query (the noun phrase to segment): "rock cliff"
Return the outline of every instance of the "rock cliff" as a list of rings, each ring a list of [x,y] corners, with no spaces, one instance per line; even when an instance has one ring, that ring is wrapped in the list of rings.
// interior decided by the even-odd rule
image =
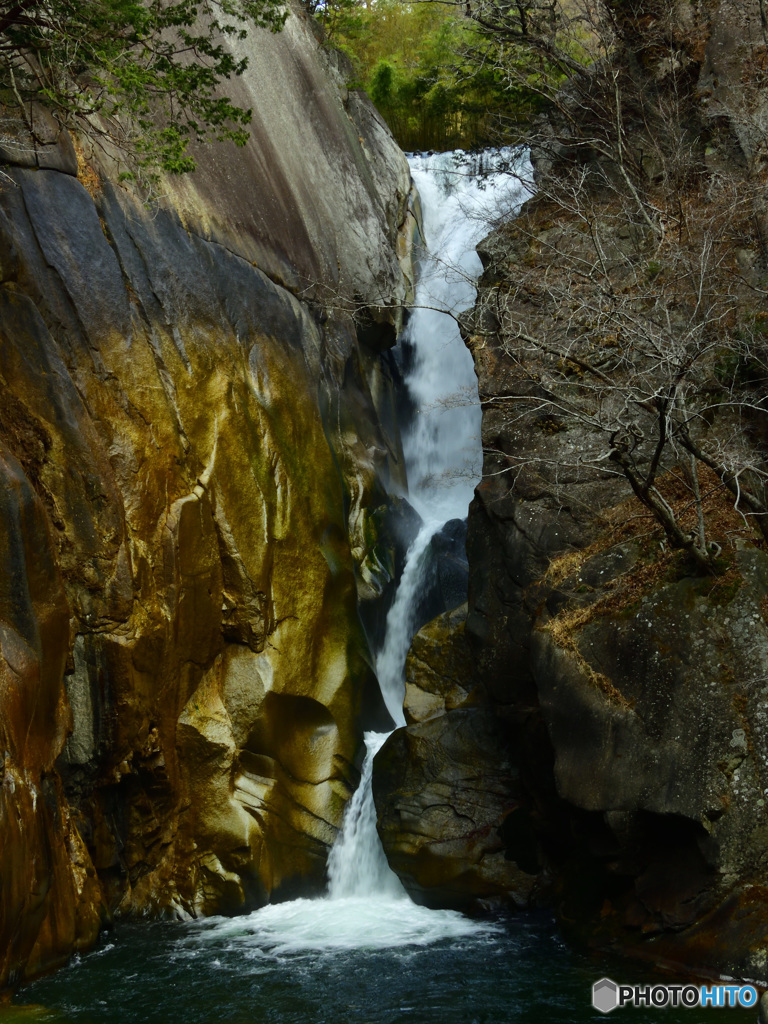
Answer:
[[[610,4],[613,36],[606,57],[568,85],[537,135],[534,156],[538,196],[482,244],[485,269],[474,314],[465,321],[483,405],[484,478],[469,513],[469,603],[467,617],[438,620],[420,633],[412,647],[407,698],[411,721],[378,755],[375,781],[382,836],[393,863],[417,899],[438,904],[505,900],[549,902],[578,939],[689,971],[768,980],[765,700],[768,659],[768,557],[765,550],[766,409],[764,145],[766,43],[758,4]],[[506,873],[489,878],[484,865],[506,862]]]
[[[236,84],[238,102],[255,110],[249,146],[201,150],[194,177],[162,181],[152,202],[119,184],[119,161],[71,138],[39,109],[37,137],[3,139],[0,197],[0,716],[2,771],[0,798],[0,986],[48,969],[89,944],[110,914],[226,912],[323,885],[326,854],[358,775],[363,729],[386,721],[358,608],[387,589],[395,558],[384,524],[394,514],[387,493],[405,482],[392,390],[396,370],[389,353],[409,283],[408,165],[368,100],[346,89],[337,58],[320,44],[306,18],[293,14],[281,33],[255,32],[249,41],[250,69]]]

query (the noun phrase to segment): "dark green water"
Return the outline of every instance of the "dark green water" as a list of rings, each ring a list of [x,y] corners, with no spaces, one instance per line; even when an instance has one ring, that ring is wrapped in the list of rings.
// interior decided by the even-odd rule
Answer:
[[[494,1024],[511,1021],[529,1024],[579,1024],[604,1020],[637,1024],[756,1021],[755,1010],[671,1009],[619,1009],[605,1016],[590,1008],[592,982],[606,974],[618,981],[668,981],[667,976],[643,977],[621,965],[574,954],[563,943],[547,919],[521,917],[507,922],[497,933],[448,938],[428,944],[379,949],[287,950],[249,926],[245,917],[221,926],[202,923],[123,925],[104,938],[99,949],[74,961],[56,974],[26,987],[16,998],[16,1004],[37,1004],[37,1010],[8,1010],[1,1018],[96,1024],[168,1024],[171,1020],[194,1024]]]

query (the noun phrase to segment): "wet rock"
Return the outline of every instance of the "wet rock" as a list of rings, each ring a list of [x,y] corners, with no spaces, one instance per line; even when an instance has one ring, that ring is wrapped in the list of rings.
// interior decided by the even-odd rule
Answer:
[[[387,616],[405,565],[405,556],[421,525],[421,518],[405,498],[397,496],[388,496],[385,503],[367,512],[363,518],[362,541],[365,546],[365,555],[360,561],[358,580],[358,592],[361,602],[360,612],[372,649],[377,650],[381,647],[385,634]]]
[[[469,701],[477,685],[473,659],[464,635],[467,608],[465,604],[440,616],[421,629],[413,639],[406,661],[406,681],[403,708],[407,724],[413,724],[435,718],[463,705]]]
[[[466,551],[467,523],[462,519],[449,520],[432,538],[425,553],[426,566],[423,576],[424,581],[414,613],[414,625],[417,629],[444,612],[452,610],[466,602],[468,585],[468,567]]]
[[[513,771],[493,713],[475,708],[461,708],[394,732],[377,755],[374,764],[373,786],[379,832],[389,863],[413,899],[422,905],[470,910],[506,904],[514,906],[527,906],[537,879],[508,857],[501,829],[516,829],[514,818],[518,804]]]

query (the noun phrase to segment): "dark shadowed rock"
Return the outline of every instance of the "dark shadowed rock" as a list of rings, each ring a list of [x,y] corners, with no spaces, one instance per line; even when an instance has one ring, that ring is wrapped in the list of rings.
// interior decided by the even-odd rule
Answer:
[[[470,910],[504,904],[526,906],[537,880],[507,856],[500,829],[514,829],[514,819],[518,805],[514,776],[496,720],[491,712],[475,708],[461,708],[421,723],[396,730],[375,758],[374,787],[379,833],[390,864],[413,899],[422,905]]]
[[[361,600],[361,615],[372,649],[379,650],[384,640],[387,615],[392,603],[404,567],[407,550],[418,533],[422,521],[420,516],[405,498],[390,494],[379,507],[371,510],[365,521],[363,540],[367,554],[361,565],[360,575],[358,579],[358,590]]]
[[[414,613],[414,626],[417,630],[432,619],[465,603],[467,598],[468,572],[466,549],[467,525],[464,519],[454,519],[449,521],[432,537],[424,555],[426,562],[423,585]]]
[[[430,906],[452,906],[471,910],[498,904],[526,905],[535,886],[538,864],[529,824],[519,802],[519,781],[505,740],[505,729],[490,709],[477,706],[477,678],[464,634],[464,606],[433,621],[416,635],[407,660],[405,710],[408,726],[395,731],[375,758],[373,784],[379,831],[389,862],[415,901]],[[516,862],[508,853],[515,843],[522,863]]]

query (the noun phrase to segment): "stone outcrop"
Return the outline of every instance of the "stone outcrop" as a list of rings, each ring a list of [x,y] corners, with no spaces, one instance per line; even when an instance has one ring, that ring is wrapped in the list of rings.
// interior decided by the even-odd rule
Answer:
[[[255,32],[249,41],[251,68],[236,84],[236,101],[255,110],[251,142],[243,151],[225,147],[201,150],[195,176],[161,182],[152,201],[118,184],[118,154],[100,157],[86,145],[77,164],[67,135],[4,144],[0,209],[0,563],[0,727],[2,731],[0,984],[12,983],[54,965],[91,942],[109,914],[227,912],[323,885],[326,854],[358,776],[363,728],[386,725],[358,603],[376,601],[390,584],[398,545],[387,531],[388,491],[405,483],[392,391],[397,372],[389,353],[409,286],[409,175],[405,160],[366,98],[347,91],[338,62],[320,46],[306,17],[292,14],[283,33]]]
[[[508,746],[505,726],[478,693],[479,684],[464,633],[465,604],[437,618],[416,635],[407,659],[404,709],[407,727],[394,731],[376,757],[374,769],[374,795],[378,816],[378,829],[389,862],[415,901],[428,906],[448,906],[471,911],[509,905],[526,905],[534,888],[536,871],[521,857],[525,869],[509,856],[502,835],[521,816],[519,774]]]
[[[434,619],[414,636],[406,661],[406,674],[403,710],[407,725],[424,722],[471,703],[477,686],[474,664],[465,636],[466,602]]]

